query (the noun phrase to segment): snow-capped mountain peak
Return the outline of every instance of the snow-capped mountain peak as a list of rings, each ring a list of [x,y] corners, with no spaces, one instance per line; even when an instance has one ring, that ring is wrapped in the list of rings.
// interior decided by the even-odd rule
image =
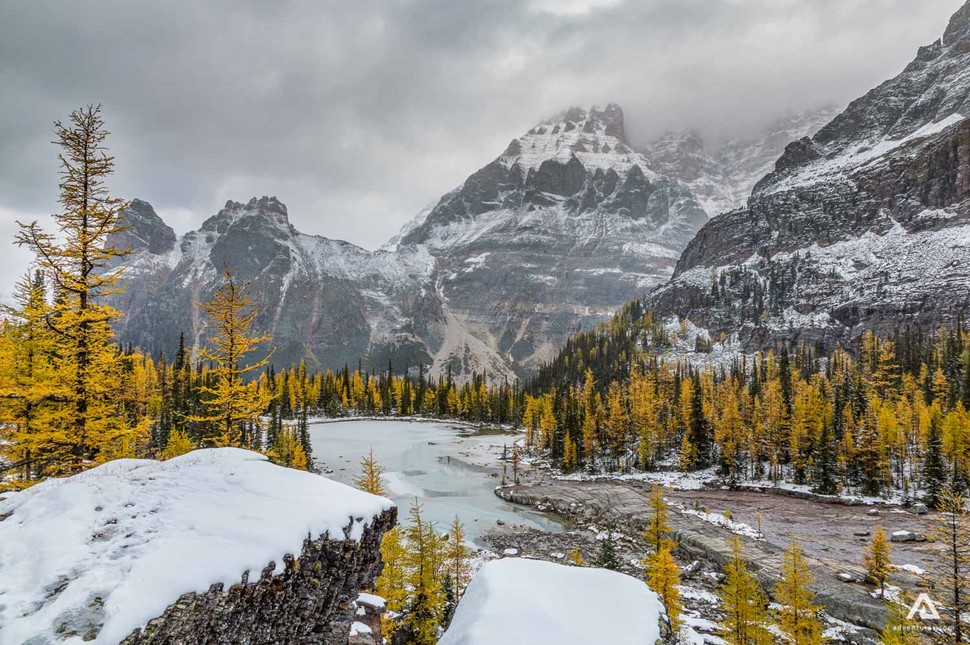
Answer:
[[[566,166],[574,157],[586,169],[611,169],[623,175],[633,166],[639,166],[642,172],[651,178],[656,178],[638,153],[629,146],[624,137],[624,119],[622,110],[618,104],[610,104],[603,109],[593,108],[588,111],[577,107],[570,108],[556,117],[545,121],[530,129],[527,133],[512,141],[497,161],[509,167],[515,167],[526,177],[530,171],[538,171],[543,163],[551,161]]]

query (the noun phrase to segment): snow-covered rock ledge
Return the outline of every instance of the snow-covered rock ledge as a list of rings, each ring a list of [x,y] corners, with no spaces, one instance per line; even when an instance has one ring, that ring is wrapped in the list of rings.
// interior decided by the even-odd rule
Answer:
[[[379,541],[397,518],[393,503],[310,473],[275,466],[260,454],[238,449],[199,450],[169,461],[117,460],[70,478],[50,480],[0,502],[0,643],[119,643],[287,642],[346,643],[351,620],[350,604],[361,588],[372,584],[379,570]]]

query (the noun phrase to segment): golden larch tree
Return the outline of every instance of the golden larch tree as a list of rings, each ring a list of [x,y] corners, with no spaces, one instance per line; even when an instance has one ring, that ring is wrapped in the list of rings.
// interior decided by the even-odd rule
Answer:
[[[465,537],[464,528],[459,518],[455,516],[452,522],[449,533],[445,556],[447,567],[447,573],[451,578],[456,600],[461,596],[470,579],[471,574],[470,551],[465,543]]]
[[[190,417],[193,421],[214,425],[217,433],[212,439],[218,446],[243,446],[242,426],[246,423],[258,424],[259,416],[273,399],[273,393],[264,388],[260,388],[257,380],[247,380],[248,376],[268,364],[269,356],[245,365],[245,359],[260,344],[270,340],[269,334],[255,334],[252,330],[258,311],[245,288],[238,283],[228,267],[224,267],[224,282],[209,302],[199,305],[209,318],[214,331],[209,343],[200,349],[200,357],[213,365],[211,372],[214,384],[201,386],[206,414]]]
[[[421,515],[421,506],[415,498],[410,511],[410,525],[405,528],[405,536],[409,555],[408,578],[407,583],[408,591],[407,612],[402,621],[402,627],[410,632],[411,641],[419,645],[434,645],[437,641],[437,631],[443,617],[446,601],[441,572],[441,554],[442,538],[437,535],[434,524],[425,521]]]
[[[814,604],[814,594],[811,590],[812,579],[808,563],[796,541],[793,537],[790,544],[783,557],[782,576],[773,589],[775,599],[781,606],[777,613],[780,628],[786,633],[793,645],[817,645],[822,642],[822,628],[818,613],[820,608]]]
[[[575,546],[570,552],[567,557],[570,563],[576,566],[585,566],[585,561],[580,550],[578,546]]]
[[[103,302],[104,297],[119,291],[118,282],[123,269],[116,264],[129,251],[113,246],[111,237],[125,229],[118,218],[127,205],[123,200],[111,196],[105,182],[114,169],[114,160],[105,145],[110,132],[105,129],[100,106],[90,105],[72,112],[67,123],[55,123],[56,144],[61,147],[60,211],[54,215],[56,233],[45,231],[35,222],[21,224],[15,242],[34,252],[36,265],[53,284],[53,305],[44,320],[55,338],[55,369],[67,385],[64,410],[50,418],[38,432],[49,433],[50,473],[74,473],[91,464],[110,458],[112,444],[124,442],[130,429],[125,416],[117,413],[117,398],[121,380],[121,357],[115,345],[111,324],[121,313]]]
[[[870,544],[864,551],[863,562],[867,572],[867,579],[879,588],[881,596],[885,598],[885,586],[891,570],[891,546],[888,541],[881,525],[877,525]]]
[[[190,438],[184,430],[178,429],[174,429],[170,433],[165,447],[162,452],[161,457],[164,460],[172,459],[192,451],[194,447]]]
[[[400,625],[400,618],[406,606],[408,592],[407,583],[409,575],[408,570],[408,555],[403,536],[403,529],[398,525],[383,535],[380,549],[383,566],[376,584],[376,592],[386,600],[386,610],[382,616],[381,633],[386,642],[391,642],[394,634]]]
[[[374,457],[372,447],[366,456],[361,459],[361,473],[353,480],[356,487],[371,494],[381,496],[386,496],[387,492],[383,484],[382,478],[385,468],[378,463]]]
[[[274,463],[299,470],[308,470],[308,459],[299,438],[299,434],[294,426],[286,425],[278,432],[274,444],[268,448],[267,454]]]
[[[960,644],[970,642],[970,631],[967,624],[970,620],[970,516],[967,509],[967,497],[946,486],[941,491],[937,505],[938,512],[929,535],[941,548],[937,553],[931,570],[926,577],[933,589],[933,596],[948,633],[948,643]]]
[[[673,558],[669,547],[665,546],[658,551],[652,554],[646,559],[647,579],[647,584],[659,597],[665,607],[673,630],[677,632],[680,626],[680,616],[682,609],[678,587],[680,583],[679,575],[680,571]]]
[[[767,628],[767,599],[761,588],[748,569],[747,563],[742,556],[742,545],[739,536],[734,536],[732,543],[732,556],[724,567],[724,579],[718,593],[725,616],[723,624],[722,636],[729,645],[768,645],[773,642],[772,635]]]
[[[648,502],[649,518],[648,525],[644,533],[644,538],[656,551],[660,551],[664,546],[671,547],[671,542],[667,537],[671,531],[668,520],[668,510],[662,487],[658,484],[653,484]]]
[[[44,477],[52,461],[64,456],[61,448],[66,442],[68,428],[63,419],[70,391],[57,372],[54,337],[47,324],[47,317],[50,312],[43,275],[39,270],[17,282],[13,294],[15,305],[7,308],[0,336],[0,453],[16,476],[6,482],[7,487],[24,488]]]

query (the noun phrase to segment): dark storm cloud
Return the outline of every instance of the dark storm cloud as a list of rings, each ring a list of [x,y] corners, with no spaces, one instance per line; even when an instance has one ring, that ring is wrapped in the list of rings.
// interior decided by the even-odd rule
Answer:
[[[633,136],[644,139],[668,129],[692,126],[713,137],[743,134],[784,112],[848,101],[903,67],[918,46],[937,38],[962,0],[505,0],[299,1],[283,2],[171,0],[163,3],[92,0],[81,2],[3,2],[0,23],[0,226],[9,233],[13,218],[40,215],[55,207],[56,167],[50,124],[84,102],[102,102],[118,163],[115,191],[149,200],[180,231],[197,224],[227,200],[274,193],[289,205],[293,221],[303,231],[344,238],[372,248],[383,242],[409,217],[499,153],[511,138],[565,106],[617,101],[624,107]],[[6,274],[23,258],[4,253]]]

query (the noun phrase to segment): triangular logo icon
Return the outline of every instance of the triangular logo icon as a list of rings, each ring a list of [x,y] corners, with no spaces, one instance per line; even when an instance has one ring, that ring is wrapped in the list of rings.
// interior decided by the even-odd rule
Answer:
[[[925,593],[920,593],[910,610],[907,616],[907,620],[912,620],[917,614],[922,621],[939,620],[940,616],[935,604],[929,596]]]

